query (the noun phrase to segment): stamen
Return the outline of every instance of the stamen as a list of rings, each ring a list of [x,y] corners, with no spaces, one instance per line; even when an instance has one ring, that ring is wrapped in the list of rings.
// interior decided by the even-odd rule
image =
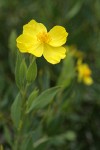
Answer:
[[[37,35],[37,40],[38,40],[43,43],[48,43],[50,40],[50,35],[49,37],[48,33],[44,32],[40,33]]]

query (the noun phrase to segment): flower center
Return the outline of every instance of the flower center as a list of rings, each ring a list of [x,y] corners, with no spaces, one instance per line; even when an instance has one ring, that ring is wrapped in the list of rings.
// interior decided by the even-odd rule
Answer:
[[[37,40],[38,40],[43,43],[49,43],[50,39],[50,35],[49,37],[48,33],[44,32],[40,33],[37,35]]]

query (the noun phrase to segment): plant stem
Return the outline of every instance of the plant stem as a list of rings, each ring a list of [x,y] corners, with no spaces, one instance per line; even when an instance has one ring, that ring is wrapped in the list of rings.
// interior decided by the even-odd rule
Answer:
[[[22,91],[20,91],[22,96],[22,105],[21,118],[18,129],[17,130],[17,134],[15,138],[14,147],[13,145],[13,150],[20,150],[20,143],[23,135],[22,130],[25,118],[25,111],[26,107],[25,104],[26,106],[25,100],[26,102],[26,98],[27,92],[28,84],[26,84],[25,89]]]

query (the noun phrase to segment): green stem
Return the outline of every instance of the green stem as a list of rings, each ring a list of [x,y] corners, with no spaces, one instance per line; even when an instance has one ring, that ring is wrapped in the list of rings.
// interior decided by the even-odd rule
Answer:
[[[13,145],[13,150],[20,150],[20,144],[23,134],[22,136],[22,132],[24,121],[26,116],[25,111],[26,107],[25,104],[26,106],[25,100],[26,102],[27,90],[27,89],[29,85],[27,83],[26,86],[24,90],[22,92],[21,90],[22,100],[22,109],[21,120],[19,124],[18,131],[17,129],[17,134],[15,138],[14,147]]]

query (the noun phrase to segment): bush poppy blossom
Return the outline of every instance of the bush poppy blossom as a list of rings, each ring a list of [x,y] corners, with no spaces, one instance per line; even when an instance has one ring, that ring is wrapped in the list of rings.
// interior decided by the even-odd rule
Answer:
[[[86,85],[91,85],[93,82],[93,80],[91,76],[92,72],[88,65],[89,64],[83,63],[82,64],[82,60],[79,59],[78,62],[77,66],[78,76],[78,80],[79,82],[83,81]]]
[[[65,29],[64,27],[60,26],[54,26],[48,33],[46,27],[41,23],[36,22],[35,20],[31,20],[29,23],[23,26],[23,33],[18,37],[16,41],[17,41],[17,47],[19,48],[20,52],[25,53],[30,53],[37,57],[41,57],[43,55],[46,60],[50,63],[52,64],[56,64],[60,62],[60,60],[65,58],[66,54],[66,50],[62,45],[66,42],[68,34]]]

